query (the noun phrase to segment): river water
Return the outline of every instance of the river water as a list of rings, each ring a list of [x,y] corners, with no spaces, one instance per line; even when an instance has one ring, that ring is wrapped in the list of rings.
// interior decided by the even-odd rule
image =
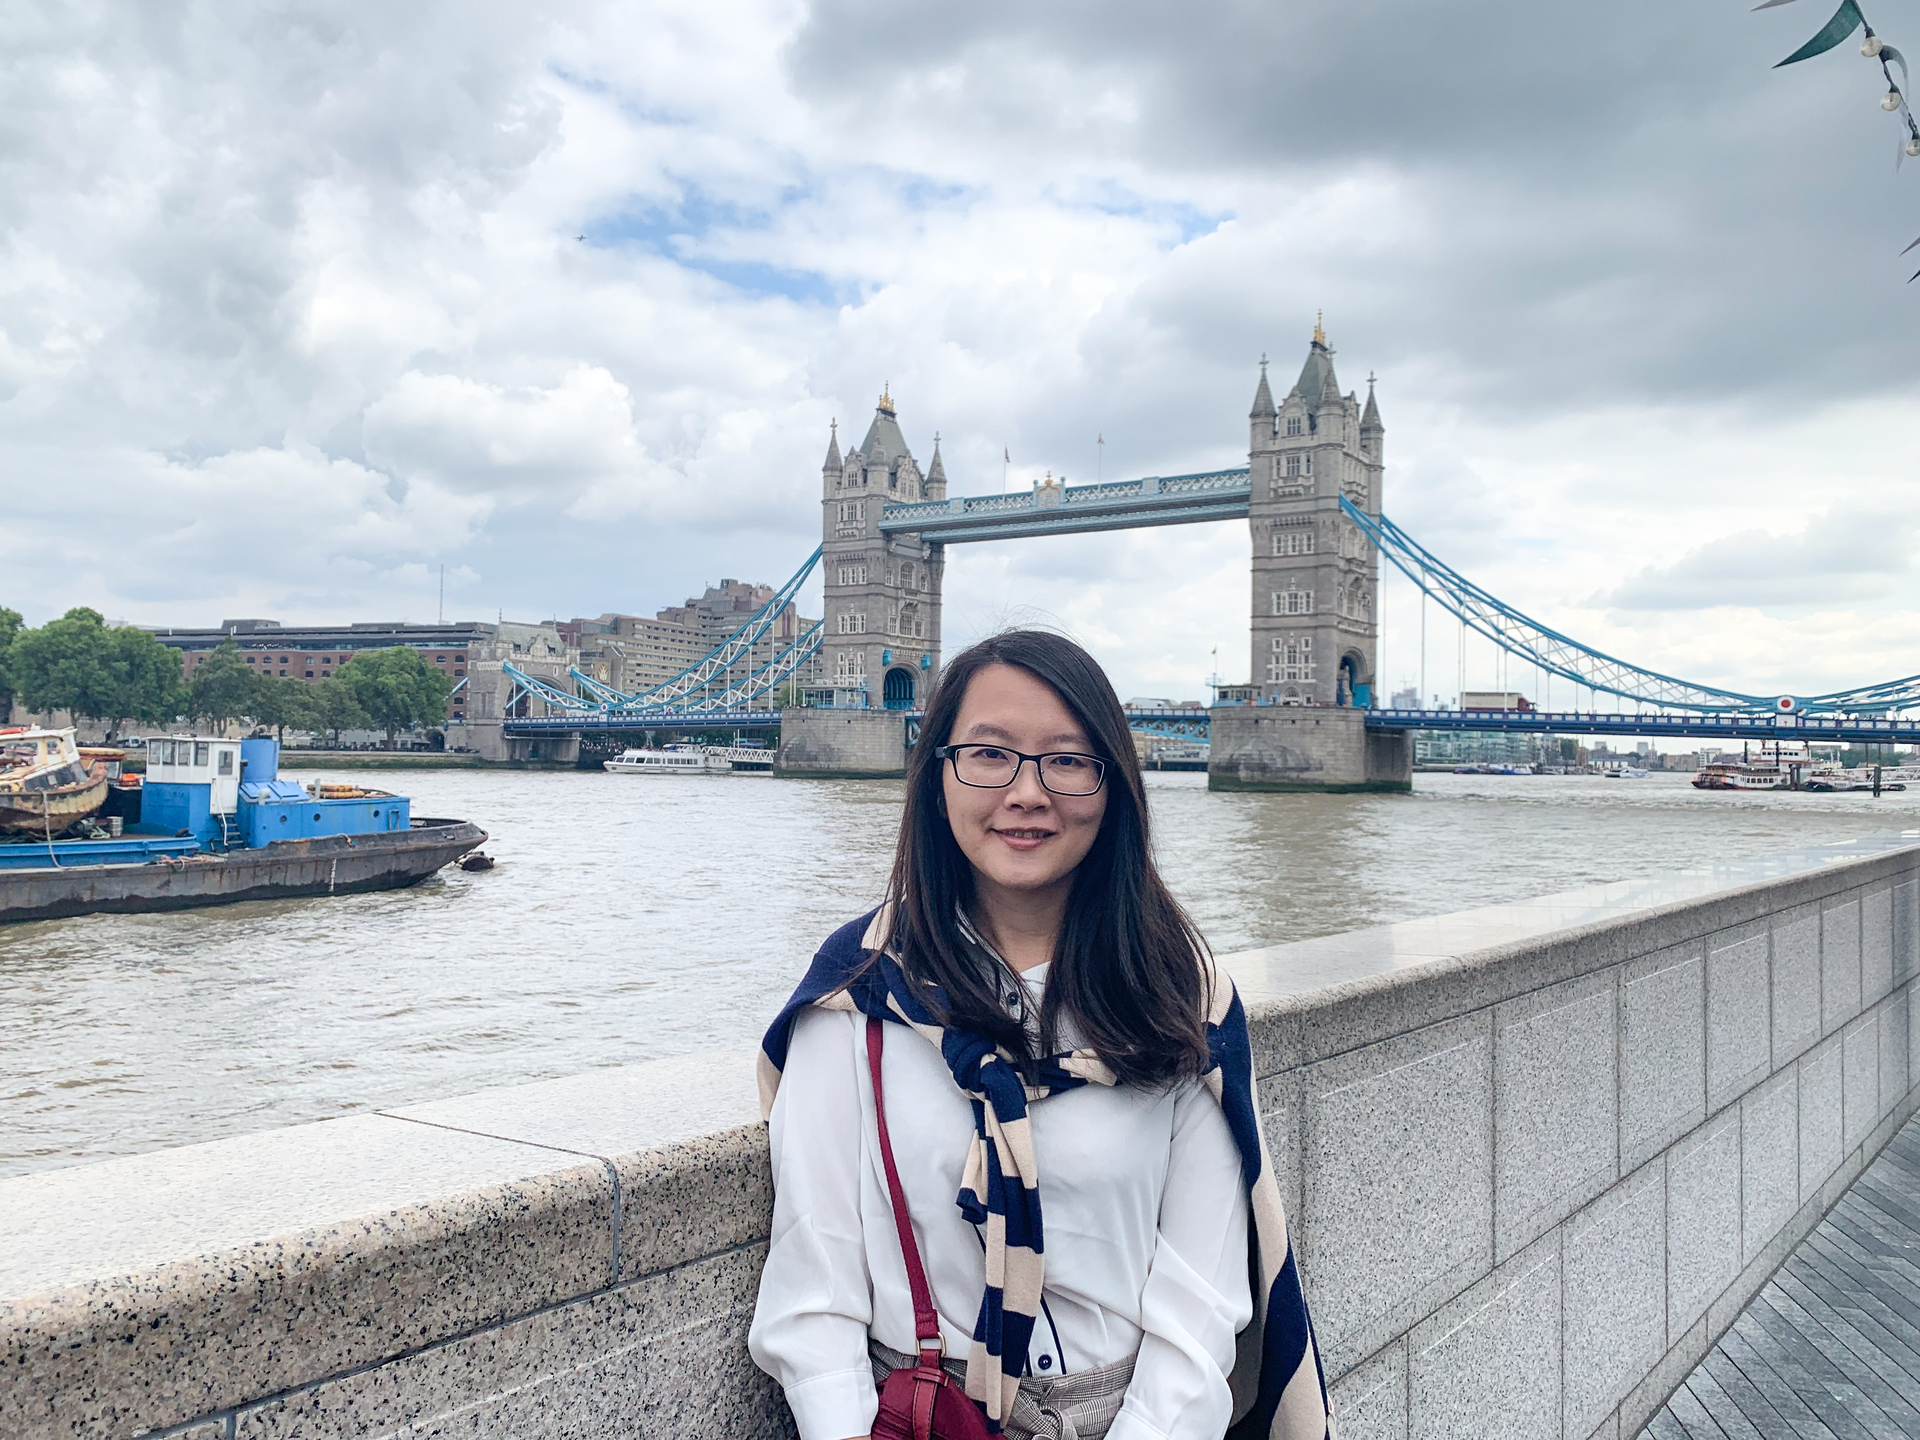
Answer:
[[[493,872],[450,872],[413,890],[155,915],[90,917],[0,928],[0,1177],[647,1059],[757,1039],[826,933],[878,901],[900,808],[898,784],[447,770],[395,774],[418,814],[470,817],[492,833]],[[1202,774],[1154,774],[1148,779],[1162,869],[1217,950],[1226,951],[1511,900],[1723,858],[1920,827],[1920,791],[1885,796],[1697,793],[1681,778],[1419,776],[1411,796],[1273,796],[1209,794]]]

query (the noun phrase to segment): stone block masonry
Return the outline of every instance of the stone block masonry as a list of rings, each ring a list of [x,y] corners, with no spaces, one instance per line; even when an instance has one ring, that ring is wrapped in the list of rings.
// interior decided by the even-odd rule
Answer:
[[[1634,1435],[1914,1110],[1920,1071],[1920,846],[1897,839],[1739,862],[1223,957],[1250,1010],[1265,1130],[1281,1177],[1344,1438],[1572,1440]],[[285,1436],[774,1437],[791,1433],[780,1396],[744,1350],[772,1198],[749,1049],[628,1067],[0,1182],[0,1429],[7,1440],[154,1435],[230,1440]],[[853,728],[829,742],[862,753]],[[904,719],[868,711],[855,725]],[[796,975],[812,941],[796,939]]]
[[[907,718],[902,712],[872,709],[793,708],[781,711],[780,739],[774,774],[790,778],[895,778],[905,775]]]
[[[1279,705],[1222,705],[1210,709],[1210,790],[1285,792],[1411,791],[1412,741],[1407,732],[1367,732],[1364,710],[1348,707]]]

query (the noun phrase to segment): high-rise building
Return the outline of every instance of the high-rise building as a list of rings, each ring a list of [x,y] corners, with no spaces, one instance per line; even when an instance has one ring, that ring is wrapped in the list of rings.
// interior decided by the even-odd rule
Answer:
[[[602,683],[627,694],[641,694],[666,684],[696,665],[731,638],[777,596],[775,586],[726,579],[680,606],[666,607],[651,617],[609,612],[591,620],[582,618],[560,623],[560,629],[580,650],[583,671]],[[720,683],[744,683],[814,626],[790,603],[781,609],[761,636],[732,665]],[[818,664],[810,660],[800,671],[797,684],[808,684]]]

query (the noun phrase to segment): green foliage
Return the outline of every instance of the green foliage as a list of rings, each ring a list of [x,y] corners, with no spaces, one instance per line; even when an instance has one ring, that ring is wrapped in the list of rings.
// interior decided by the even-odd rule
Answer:
[[[22,631],[9,647],[10,666],[22,701],[30,711],[66,710],[78,716],[97,719],[107,716],[112,709],[111,641],[102,616],[89,608],[77,607],[40,628]]]
[[[351,692],[335,678],[321,680],[305,687],[310,693],[308,703],[313,706],[314,728],[327,730],[337,745],[342,729],[370,727],[373,719],[361,708]]]
[[[99,612],[80,606],[40,628],[18,630],[5,654],[12,685],[27,708],[36,711],[64,710],[80,718],[113,722],[128,719],[157,723],[173,718],[182,703],[179,654],[147,632],[132,627],[108,628]]]
[[[429,665],[415,648],[405,646],[358,653],[336,671],[334,678],[377,725],[386,728],[388,747],[393,746],[398,729],[444,721],[452,683],[446,674]]]
[[[14,697],[14,691],[8,655],[13,642],[21,631],[23,623],[22,615],[8,608],[0,605],[0,723],[4,723],[9,715]]]
[[[323,698],[318,692],[322,684],[331,686],[332,682],[308,682],[295,677],[260,674],[258,678],[255,696],[250,714],[257,723],[276,728],[276,738],[283,740],[287,728],[319,732],[325,725]]]
[[[150,724],[163,724],[181,713],[187,698],[181,681],[182,659],[179,651],[166,645],[149,632],[130,626],[109,631],[112,643],[111,662],[115,672],[117,692],[110,714],[116,720],[132,720]]]
[[[207,721],[215,728],[223,727],[227,722],[252,713],[259,691],[259,677],[247,665],[237,645],[228,639],[203,659],[196,669],[188,688],[187,713]]]

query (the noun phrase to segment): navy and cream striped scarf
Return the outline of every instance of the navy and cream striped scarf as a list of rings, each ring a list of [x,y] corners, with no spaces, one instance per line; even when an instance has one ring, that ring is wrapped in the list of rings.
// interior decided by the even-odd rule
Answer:
[[[1066,1053],[1043,1060],[1034,1084],[1025,1082],[1010,1057],[983,1036],[941,1026],[908,987],[896,961],[888,954],[862,969],[887,932],[888,913],[884,906],[831,935],[764,1038],[758,1069],[763,1115],[770,1116],[796,1016],[806,1007],[855,1012],[902,1025],[939,1048],[957,1085],[970,1099],[976,1128],[956,1202],[967,1220],[984,1229],[986,1285],[967,1361],[967,1389],[996,1435],[1011,1411],[1042,1299],[1044,1260],[1039,1171],[1028,1116],[1029,1104],[1088,1083],[1114,1085],[1115,1079],[1091,1049]],[[1230,981],[1216,974],[1207,1029],[1211,1064],[1202,1081],[1219,1102],[1241,1157],[1250,1200],[1252,1267],[1258,1278],[1254,1321],[1241,1335],[1234,1374],[1235,1420],[1227,1440],[1332,1440],[1334,1428],[1313,1333],[1275,1177],[1258,1118],[1247,1016]]]

